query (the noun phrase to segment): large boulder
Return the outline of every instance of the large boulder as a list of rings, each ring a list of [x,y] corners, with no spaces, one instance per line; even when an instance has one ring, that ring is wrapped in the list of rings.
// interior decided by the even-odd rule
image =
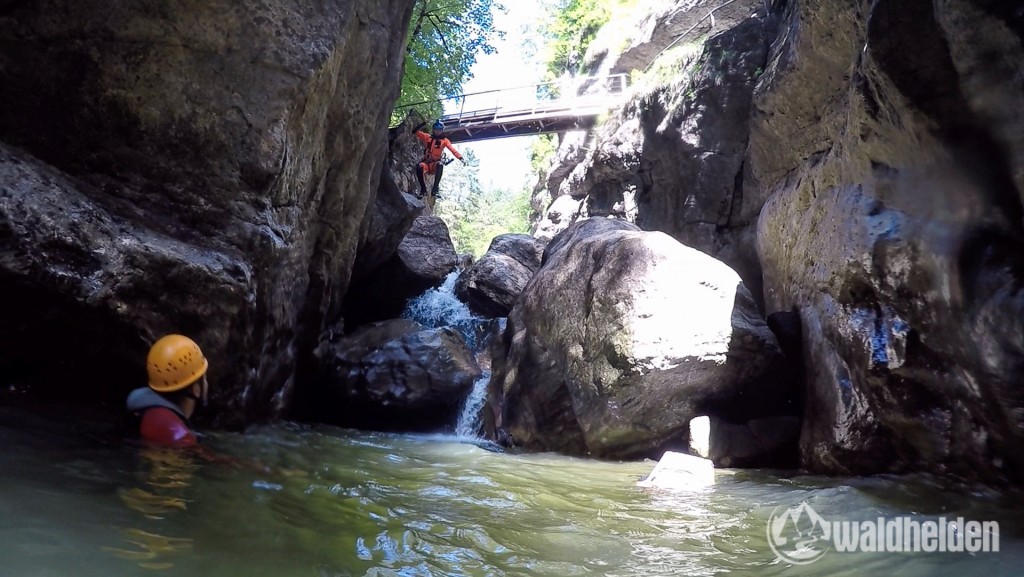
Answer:
[[[564,232],[575,239],[567,244],[556,238],[543,266],[526,287],[511,314],[494,362],[489,395],[494,417],[490,433],[522,447],[601,457],[626,458],[657,455],[666,448],[686,448],[690,418],[705,414],[740,423],[759,416],[795,413],[794,396],[783,370],[783,356],[774,336],[758,313],[755,302],[734,271],[717,260],[681,244],[663,233],[622,230],[585,220]]]
[[[543,241],[525,234],[505,234],[494,238],[484,256],[460,275],[455,286],[455,292],[458,297],[467,303],[471,311],[485,317],[505,317],[510,312],[515,301],[530,279],[540,267],[545,245]]]
[[[749,159],[750,175],[772,196],[762,210],[757,230],[768,310],[800,311],[807,373],[806,413],[801,438],[801,462],[809,470],[837,474],[928,471],[978,481],[1019,485],[1024,479],[1024,228],[1024,28],[1018,3],[983,1],[876,1],[867,12],[851,3],[822,1],[788,3],[783,29],[757,90]]]
[[[320,391],[316,416],[321,420],[342,425],[380,430],[413,431],[434,431],[454,426],[459,409],[482,372],[460,334],[451,328],[428,329],[410,320],[398,319],[369,325],[346,337],[322,345],[318,352],[326,372]]]
[[[557,167],[549,194],[585,195],[586,214],[630,214],[629,199],[635,199],[637,224],[663,231],[732,265],[764,299],[769,318],[784,310],[785,349],[804,358],[806,406],[800,445],[800,466],[816,472],[843,474],[924,471],[989,482],[1019,484],[1024,478],[1024,393],[1019,375],[1024,367],[1024,222],[1024,19],[1017,3],[986,0],[875,0],[864,6],[836,0],[763,3],[780,13],[741,21],[711,37],[695,60],[681,53],[673,71],[669,49],[651,69],[669,79],[629,102],[595,130],[591,152],[582,159],[566,154],[575,167]],[[668,18],[691,19],[679,2]],[[653,39],[669,28],[666,20],[651,27]],[[623,50],[648,55],[619,38]]]
[[[576,222],[554,238],[546,246],[542,259],[542,264],[546,264],[552,256],[566,247],[587,237],[613,231],[640,231],[641,229],[635,225],[624,220],[608,218],[588,218]]]
[[[411,195],[401,192],[395,180],[395,175],[385,166],[381,175],[380,182],[374,202],[367,216],[363,221],[360,234],[361,238],[352,273],[352,281],[353,285],[370,274],[396,254],[402,241],[408,234],[415,220],[425,209],[423,202]]]
[[[354,327],[400,316],[410,299],[439,284],[457,268],[458,260],[447,226],[440,218],[422,214],[414,220],[408,232],[399,244],[395,253],[386,261],[364,277],[355,280],[346,296],[343,310],[347,326]],[[416,200],[410,200],[418,204],[423,204]]]
[[[421,216],[415,220],[412,227],[400,244],[396,255],[404,270],[402,274],[414,285],[416,294],[429,287],[437,284],[456,268],[459,260],[454,248],[447,225],[437,216]]]
[[[279,414],[289,401],[302,360],[309,359],[323,329],[336,318],[361,238],[362,223],[376,191],[387,142],[386,124],[399,87],[406,32],[413,0],[330,0],[314,3],[203,1],[106,2],[98,0],[44,0],[3,4],[0,21],[0,140],[20,150],[5,147],[0,164],[0,283],[22,297],[0,311],[0,375],[13,365],[53,396],[84,389],[113,402],[141,382],[147,345],[167,332],[188,332],[209,356],[215,414],[230,423]],[[53,335],[62,335],[75,344],[61,349],[61,363],[53,362]],[[106,369],[89,371],[99,361]]]
[[[545,184],[552,200],[536,225],[535,234],[552,236],[581,217],[609,216],[629,220],[645,230],[659,230],[723,261],[739,273],[759,301],[761,276],[755,245],[756,218],[766,196],[745,173],[754,88],[767,64],[769,47],[776,29],[776,19],[766,15],[761,0],[746,0],[729,3],[683,0],[674,3],[642,3],[636,27],[609,26],[627,38],[599,37],[591,56],[600,60],[595,66],[602,72],[624,71],[638,65],[649,72],[645,80],[633,87],[630,98],[587,136],[563,142],[558,153],[557,162]],[[702,46],[686,48],[685,34],[709,36]],[[713,19],[706,17],[715,5],[722,6]],[[580,139],[587,143],[585,153],[578,152]]]

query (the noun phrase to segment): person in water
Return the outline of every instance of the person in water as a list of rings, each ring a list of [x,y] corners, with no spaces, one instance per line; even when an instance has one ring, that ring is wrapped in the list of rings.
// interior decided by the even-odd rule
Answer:
[[[434,175],[434,181],[432,187],[432,196],[437,199],[439,186],[443,172],[444,166],[442,159],[443,153],[447,148],[454,156],[465,164],[465,160],[462,156],[452,145],[449,139],[444,137],[444,124],[438,119],[433,125],[431,135],[420,130],[426,123],[422,123],[413,129],[417,138],[425,147],[423,157],[416,169],[417,176],[420,187],[420,198],[426,196],[427,192],[424,175]]]
[[[150,349],[147,360],[148,386],[133,390],[127,397],[127,409],[138,418],[138,432],[144,441],[163,446],[182,447],[193,446],[198,442],[189,420],[199,406],[206,405],[209,389],[207,378],[208,362],[198,345],[191,339],[182,335],[172,334],[161,338]]]

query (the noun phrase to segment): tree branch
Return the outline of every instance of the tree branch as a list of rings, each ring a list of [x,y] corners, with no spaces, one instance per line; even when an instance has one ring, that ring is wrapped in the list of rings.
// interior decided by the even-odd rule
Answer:
[[[445,36],[440,27],[441,22],[434,16],[430,16],[429,20],[433,27],[442,45],[447,53],[449,49]]]

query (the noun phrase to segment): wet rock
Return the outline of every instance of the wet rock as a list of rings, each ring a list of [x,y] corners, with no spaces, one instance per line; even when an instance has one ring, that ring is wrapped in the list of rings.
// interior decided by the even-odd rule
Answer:
[[[332,0],[311,4],[208,2],[111,3],[92,0],[5,3],[0,21],[0,140],[24,152],[5,150],[0,171],[0,274],[4,287],[16,286],[29,299],[0,311],[0,327],[18,326],[32,317],[50,320],[46,330],[0,332],[0,348],[55,396],[83,386],[83,378],[103,381],[93,390],[116,401],[139,383],[148,342],[167,332],[185,332],[196,338],[211,361],[214,413],[229,425],[282,413],[294,389],[299,365],[310,356],[324,327],[335,320],[361,238],[362,222],[377,186],[387,142],[385,127],[397,92],[412,0]],[[63,363],[51,362],[53,335],[111,335],[65,351]],[[82,376],[96,358],[123,360],[131,371]]]
[[[414,220],[410,229],[399,245],[394,255],[373,271],[354,283],[346,296],[343,310],[347,326],[356,327],[364,324],[398,317],[410,299],[439,284],[456,268],[458,259],[446,224],[438,217],[421,215]]]
[[[579,223],[564,233],[572,242],[552,241],[545,264],[527,286],[511,312],[499,351],[494,356],[489,398],[493,433],[497,439],[505,431],[516,445],[532,449],[617,458],[657,455],[669,447],[686,448],[689,419],[704,414],[742,422],[756,417],[795,411],[792,386],[779,378],[783,354],[737,274],[722,263],[663,234],[626,230],[594,220]]]
[[[475,339],[475,358],[481,369],[488,372],[492,371],[492,356],[495,343],[500,342],[506,323],[506,319],[502,318],[495,318],[488,321],[478,332],[483,333]]]
[[[79,189],[85,186],[37,159],[0,143],[0,283],[7,304],[0,309],[0,379],[25,380],[41,397],[54,398],[56,387],[62,399],[87,400],[106,399],[121,405],[125,392],[112,385],[120,384],[127,388],[147,382],[144,362],[149,347],[139,333],[147,327],[174,327],[195,337],[211,361],[210,376],[213,383],[224,383],[227,363],[242,363],[245,351],[220,351],[210,343],[239,337],[232,332],[235,324],[252,324],[252,312],[245,298],[254,273],[249,262],[237,256],[185,243],[122,220],[97,205]],[[173,319],[167,302],[177,303],[183,294],[203,294],[203,299],[182,300],[189,308],[175,307]],[[54,338],[69,343],[54,355]],[[49,379],[63,375],[66,381],[55,383]]]
[[[452,427],[462,403],[482,373],[461,336],[451,328],[427,329],[411,320],[399,319],[368,325],[351,335],[321,346],[318,353],[326,370],[319,403],[319,419],[340,425],[379,430],[410,431],[433,431]]]
[[[486,254],[476,263],[460,275],[455,288],[456,295],[468,304],[470,310],[479,315],[487,317],[506,317],[511,310],[514,302],[535,272],[540,268],[545,242],[525,234],[507,234],[494,237]]]
[[[838,474],[927,471],[971,480],[1018,485],[1024,478],[1024,387],[1024,228],[1022,224],[1024,189],[1024,48],[1013,18],[985,3],[959,0],[951,2],[875,2],[869,12],[841,2],[789,3],[782,30],[757,91],[748,167],[762,189],[773,193],[759,216],[757,244],[763,267],[767,310],[800,310],[807,381],[805,420],[800,445],[802,466],[814,471]]]
[[[711,419],[710,427],[710,452],[709,457],[717,467],[738,468],[798,468],[799,454],[798,450],[801,427],[801,417],[791,415],[754,419],[744,423],[731,423],[721,419]]]

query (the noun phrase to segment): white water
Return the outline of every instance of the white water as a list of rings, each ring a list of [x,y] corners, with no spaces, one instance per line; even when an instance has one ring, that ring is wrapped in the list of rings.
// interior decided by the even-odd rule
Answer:
[[[441,285],[411,300],[401,316],[431,328],[452,327],[462,335],[470,349],[475,353],[480,353],[486,346],[486,336],[494,321],[473,315],[467,305],[456,297],[454,289],[460,271],[456,270],[449,274]],[[476,382],[464,403],[456,424],[455,435],[460,438],[473,439],[478,438],[483,424],[479,417],[486,400],[486,391],[490,373],[486,371]]]
[[[420,296],[410,300],[402,314],[403,318],[410,319],[430,328],[452,327],[462,334],[471,350],[478,351],[489,321],[472,314],[467,305],[456,297],[454,289],[460,271],[456,270],[449,274],[441,285],[425,292]]]
[[[483,375],[475,382],[472,390],[464,403],[457,422],[455,432],[456,436],[460,438],[470,438],[474,439],[479,437],[482,425],[480,414],[486,401],[487,388],[490,378],[490,371],[485,371]]]

